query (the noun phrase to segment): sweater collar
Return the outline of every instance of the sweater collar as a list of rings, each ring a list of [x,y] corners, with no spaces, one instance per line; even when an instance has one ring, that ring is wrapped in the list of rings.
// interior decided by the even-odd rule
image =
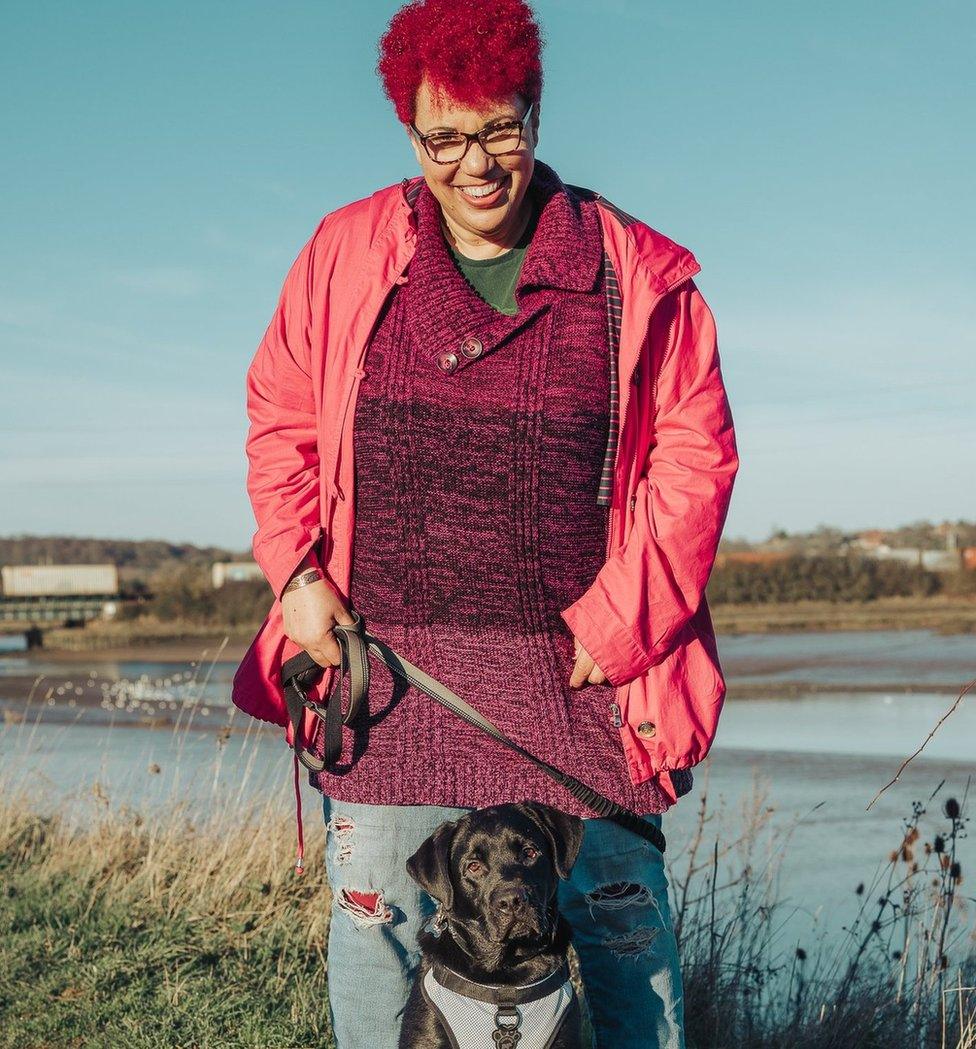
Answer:
[[[540,211],[538,223],[525,258],[517,287],[553,287],[586,292],[593,288],[601,265],[603,248],[600,222],[595,206],[584,206],[579,197],[571,194],[554,169],[537,159],[528,189]]]
[[[468,367],[519,331],[555,303],[560,290],[588,291],[594,288],[602,262],[602,237],[596,209],[571,196],[556,173],[537,160],[529,188],[540,210],[534,232],[524,258],[515,291],[518,309],[514,315],[503,314],[482,299],[471,287],[458,268],[442,232],[440,205],[424,182],[420,187],[415,204],[417,247],[410,264],[404,292],[411,329],[435,366],[449,374]]]
[[[521,288],[548,287],[587,292],[593,288],[601,264],[603,247],[600,223],[595,206],[584,206],[579,197],[571,193],[553,168],[536,158],[527,191],[539,213],[537,223],[523,262],[516,288],[516,295]],[[416,201],[420,237],[438,235],[443,242],[439,205],[426,183],[421,183]]]

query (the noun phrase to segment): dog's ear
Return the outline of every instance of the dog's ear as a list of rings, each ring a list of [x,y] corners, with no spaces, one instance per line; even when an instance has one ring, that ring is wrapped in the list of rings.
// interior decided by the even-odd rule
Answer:
[[[584,824],[580,817],[566,813],[554,807],[533,801],[519,803],[519,808],[540,827],[550,840],[557,874],[563,880],[567,879],[576,860],[583,840]]]
[[[455,822],[450,821],[442,822],[406,862],[406,868],[411,877],[432,897],[439,902],[444,910],[450,910],[453,905],[453,884],[450,876],[449,859],[451,846],[456,828]]]

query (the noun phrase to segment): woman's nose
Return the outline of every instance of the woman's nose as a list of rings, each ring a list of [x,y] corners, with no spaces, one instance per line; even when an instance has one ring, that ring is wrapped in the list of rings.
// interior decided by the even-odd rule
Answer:
[[[462,161],[462,167],[467,175],[475,177],[482,177],[490,171],[494,164],[494,158],[486,153],[478,141],[473,141],[470,145],[466,154]]]

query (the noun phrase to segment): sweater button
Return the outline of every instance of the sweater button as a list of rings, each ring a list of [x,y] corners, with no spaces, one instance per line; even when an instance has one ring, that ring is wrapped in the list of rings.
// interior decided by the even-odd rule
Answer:
[[[483,344],[481,340],[475,337],[470,337],[462,341],[460,348],[463,355],[470,359],[478,358],[483,351]]]
[[[457,356],[454,352],[446,351],[438,355],[438,366],[446,373],[451,373],[457,368],[459,361]]]
[[[656,727],[653,723],[644,721],[637,727],[637,734],[643,738],[649,739],[656,735]]]

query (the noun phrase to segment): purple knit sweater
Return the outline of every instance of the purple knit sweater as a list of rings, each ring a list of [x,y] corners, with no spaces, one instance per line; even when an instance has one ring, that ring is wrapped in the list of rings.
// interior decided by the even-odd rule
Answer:
[[[437,201],[425,185],[417,201],[418,240],[405,283],[397,286],[385,305],[367,351],[354,422],[356,520],[350,598],[371,632],[460,695],[526,748],[638,812],[663,812],[668,802],[654,781],[632,785],[611,708],[612,685],[568,686],[574,662],[573,636],[559,614],[588,587],[605,559],[608,509],[594,501],[607,440],[609,364],[600,225],[595,205],[572,198],[553,171],[537,163],[529,188],[541,212],[516,288],[518,314],[504,316],[479,297],[459,272],[443,238]],[[312,783],[333,798],[360,803],[474,806],[535,798],[581,816],[593,814],[545,774],[396,677],[373,656],[368,709],[345,734],[339,770],[312,776]]]

